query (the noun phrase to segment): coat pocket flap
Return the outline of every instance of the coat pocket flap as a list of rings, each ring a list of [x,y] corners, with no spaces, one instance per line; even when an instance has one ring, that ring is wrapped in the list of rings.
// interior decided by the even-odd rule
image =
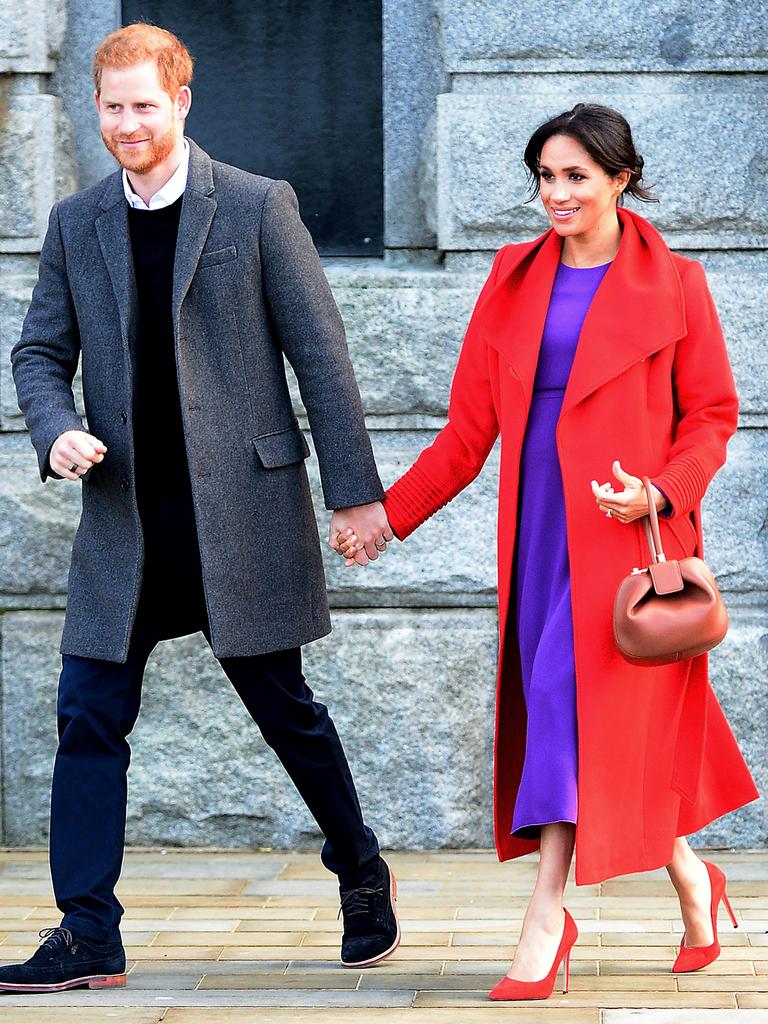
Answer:
[[[199,258],[197,266],[199,268],[216,265],[234,260],[236,259],[238,254],[236,246],[233,244],[217,250],[204,250]]]
[[[304,436],[299,426],[295,425],[280,431],[259,436],[252,439],[252,443],[264,468],[269,469],[291,464],[304,460],[310,455],[310,449]]]

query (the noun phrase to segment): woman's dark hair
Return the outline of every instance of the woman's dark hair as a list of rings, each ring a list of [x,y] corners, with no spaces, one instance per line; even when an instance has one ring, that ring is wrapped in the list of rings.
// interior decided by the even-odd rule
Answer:
[[[543,124],[534,131],[525,149],[523,158],[530,181],[530,194],[526,202],[532,201],[540,192],[540,157],[544,145],[550,137],[557,135],[569,136],[579,142],[594,161],[610,176],[615,176],[623,170],[630,171],[629,181],[617,198],[618,203],[623,204],[625,192],[644,202],[659,202],[649,189],[641,185],[644,161],[635,148],[630,127],[626,119],[617,110],[597,104],[578,103],[569,111],[561,113]]]

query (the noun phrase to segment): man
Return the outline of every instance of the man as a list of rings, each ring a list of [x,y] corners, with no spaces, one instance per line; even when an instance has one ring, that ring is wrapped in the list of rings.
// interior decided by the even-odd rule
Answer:
[[[326,837],[321,859],[339,878],[344,927],[341,957],[345,966],[366,967],[388,956],[399,943],[392,877],[362,816],[344,751],[325,707],[315,701],[301,674],[301,646],[331,631],[321,556],[304,461],[309,451],[289,399],[283,354],[295,369],[316,446],[334,549],[351,530],[368,541],[361,559],[376,558],[391,537],[379,499],[383,496],[337,309],[289,186],[214,161],[182,133],[191,102],[192,57],[176,37],[160,28],[136,23],[109,35],[94,55],[95,96],[103,141],[123,169],[53,207],[41,257],[39,279],[12,361],[17,392],[43,476],[82,482],[83,512],[72,556],[58,698],[59,743],[52,785],[50,857],[54,890],[63,918],[27,963],[0,968],[0,990],[40,991],[125,984],[125,956],[118,929],[122,908],[114,894],[123,855],[129,734],[138,715],[143,671],[156,641],[201,630],[267,742],[273,747]],[[80,354],[88,430],[76,414],[71,386]]]

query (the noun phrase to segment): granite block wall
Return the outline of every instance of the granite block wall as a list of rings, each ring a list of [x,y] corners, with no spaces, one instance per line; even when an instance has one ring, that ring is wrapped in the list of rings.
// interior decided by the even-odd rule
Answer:
[[[732,631],[711,659],[714,686],[763,792],[766,786],[768,617],[766,481],[768,350],[765,338],[768,216],[761,174],[765,164],[766,52],[749,8],[712,1],[631,4],[618,0],[576,0],[563,23],[541,10],[489,0],[384,0],[385,259],[327,262],[327,274],[348,328],[349,343],[383,480],[394,481],[444,423],[449,386],[466,322],[495,250],[505,242],[534,237],[548,227],[538,204],[526,204],[521,154],[528,136],[540,121],[584,99],[614,105],[628,117],[661,203],[637,208],[660,228],[672,247],[702,260],[723,322],[741,399],[740,428],[703,507],[707,553],[730,608]],[[496,650],[495,512],[498,453],[495,449],[480,477],[447,508],[366,572],[347,572],[335,556],[325,555],[335,632],[305,650],[306,678],[333,712],[370,818],[385,845],[406,848],[490,845],[492,715]],[[55,731],[54,709],[69,552],[80,505],[76,486],[41,484],[12,386],[8,359],[35,282],[37,257],[51,202],[111,171],[90,107],[89,61],[98,39],[120,22],[113,3],[9,1],[0,14],[0,844],[45,843]],[[129,842],[152,844],[319,847],[320,835],[199,635],[159,645],[149,664],[130,777]],[[699,843],[759,847],[768,841],[763,800],[713,824],[695,838]],[[327,530],[315,458],[308,463],[322,534]]]

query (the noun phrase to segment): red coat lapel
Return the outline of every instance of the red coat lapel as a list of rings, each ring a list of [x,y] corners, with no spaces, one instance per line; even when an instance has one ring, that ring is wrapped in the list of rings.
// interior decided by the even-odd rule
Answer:
[[[686,328],[682,285],[670,250],[657,230],[639,214],[619,207],[618,214],[623,230],[618,253],[598,288],[583,325],[562,408],[563,413],[630,366],[686,335]],[[531,394],[552,286],[560,259],[561,239],[552,227],[535,241],[511,247],[492,292],[479,312],[478,329],[503,356],[522,383],[527,396]]]

